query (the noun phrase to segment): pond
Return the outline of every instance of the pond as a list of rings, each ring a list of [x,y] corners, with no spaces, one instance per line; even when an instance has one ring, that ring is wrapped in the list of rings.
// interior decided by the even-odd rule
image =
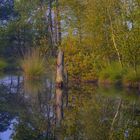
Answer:
[[[30,81],[24,80],[23,76],[17,75],[13,75],[5,75],[0,78],[0,140],[140,140],[140,93],[136,90],[132,90],[124,89],[120,87],[99,87],[95,85],[91,84],[82,84],[70,83],[69,88],[63,90],[55,89],[54,78],[45,78],[40,81]]]

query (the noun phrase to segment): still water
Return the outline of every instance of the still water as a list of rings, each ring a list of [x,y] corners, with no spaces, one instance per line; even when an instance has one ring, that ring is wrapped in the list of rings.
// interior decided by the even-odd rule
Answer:
[[[63,90],[55,89],[54,78],[45,78],[40,81],[26,81],[22,76],[14,75],[6,75],[0,78],[0,140],[140,140],[140,93],[136,90],[131,90],[125,89],[118,87],[98,87],[94,85],[90,84],[70,84],[69,88]]]

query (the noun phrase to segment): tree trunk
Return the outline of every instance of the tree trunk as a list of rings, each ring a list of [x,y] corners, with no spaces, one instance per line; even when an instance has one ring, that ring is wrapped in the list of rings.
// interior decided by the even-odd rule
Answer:
[[[50,42],[51,46],[54,46],[53,35],[53,27],[52,14],[52,0],[49,0],[49,26],[50,38]]]
[[[63,106],[63,103],[62,98],[63,94],[63,90],[59,88],[56,88],[56,125],[59,126],[60,126],[62,118],[63,118],[63,108],[62,110]]]
[[[64,55],[63,51],[60,50],[58,53],[57,61],[57,65],[56,76],[56,87],[58,88],[62,88],[64,83]]]
[[[60,9],[59,5],[59,1],[57,0],[56,1],[56,13],[57,25],[56,24],[57,28],[57,34],[58,40],[57,45],[61,45],[61,23],[60,12],[59,7]]]
[[[112,20],[109,9],[107,9],[107,13],[109,18],[110,23],[111,35],[112,40],[113,44],[114,47],[118,58],[119,64],[120,62],[121,67],[123,67],[123,64],[121,59],[121,55],[116,42],[115,37],[113,25]],[[108,6],[108,8],[109,8],[109,7]]]

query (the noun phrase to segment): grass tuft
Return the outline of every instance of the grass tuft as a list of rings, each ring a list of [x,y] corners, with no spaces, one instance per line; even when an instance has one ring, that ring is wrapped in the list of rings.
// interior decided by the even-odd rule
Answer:
[[[124,73],[125,75],[126,70],[122,68],[120,64],[118,63],[112,63],[111,65],[105,68],[100,72],[99,77],[99,81],[101,82],[105,82],[105,81],[109,83],[121,83],[121,82],[123,78]]]
[[[37,79],[44,75],[45,73],[45,59],[41,56],[40,55],[39,51],[36,49],[32,50],[32,51],[27,53],[24,57],[23,61],[22,62],[22,68],[24,72],[25,77],[28,79]]]
[[[135,71],[131,68],[128,68],[127,71],[126,75],[124,75],[123,79],[123,83],[125,86],[132,87],[139,87],[140,81],[140,69],[137,73],[136,75]]]

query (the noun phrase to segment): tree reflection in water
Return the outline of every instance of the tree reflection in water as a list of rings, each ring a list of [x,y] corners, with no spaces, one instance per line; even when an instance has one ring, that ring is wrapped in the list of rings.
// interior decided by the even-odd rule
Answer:
[[[0,133],[6,132],[10,125],[13,119],[16,119],[16,124],[15,122],[12,129],[12,133],[11,138],[14,140],[56,140],[126,140],[124,139],[133,140],[140,140],[140,103],[139,94],[134,94],[138,91],[129,91],[122,89],[110,87],[108,88],[102,88],[96,87],[92,85],[71,85],[67,93],[65,88],[63,91],[59,89],[55,91],[55,87],[53,79],[44,79],[40,81],[29,81],[23,80],[23,78],[19,76],[11,76],[8,82],[0,82]]]
[[[139,140],[140,138],[140,103],[139,96],[134,94],[136,93],[134,92],[128,94],[128,91],[126,91],[122,89],[116,89],[112,87],[108,88],[104,88],[102,89],[95,87],[89,85],[85,86],[85,85],[77,88],[77,86],[72,89],[69,90],[69,105],[68,109],[65,109],[65,115],[62,126],[63,127],[62,131],[63,137],[67,137],[67,139],[78,140],[122,140],[126,139],[133,140]],[[111,92],[116,92],[113,94],[114,93],[108,95],[109,90]],[[118,93],[121,92],[121,94]]]

